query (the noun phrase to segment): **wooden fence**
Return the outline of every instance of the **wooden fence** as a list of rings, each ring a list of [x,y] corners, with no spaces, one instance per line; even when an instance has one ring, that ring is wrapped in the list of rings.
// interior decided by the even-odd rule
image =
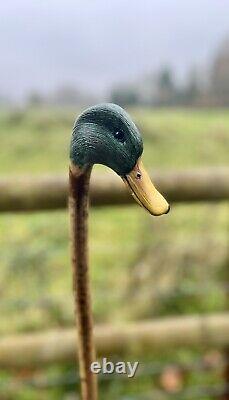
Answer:
[[[211,347],[220,349],[229,344],[229,313],[219,313],[217,314],[159,318],[152,321],[141,322],[118,326],[101,325],[95,328],[95,336],[97,352],[99,356],[108,357],[108,356],[132,354],[139,355],[148,352],[161,353],[173,348],[184,347],[207,348]],[[70,362],[75,362],[77,341],[76,332],[74,328],[54,330],[40,333],[22,334],[0,339],[0,368],[40,367],[51,363]]]
[[[60,209],[66,207],[67,203],[68,180],[67,176],[54,176],[11,178],[0,179],[0,212],[32,211]],[[152,173],[152,178],[160,190],[170,202],[211,202],[229,199],[229,168],[225,167],[223,168],[212,168],[181,171],[176,170],[172,171],[156,172]],[[90,194],[92,206],[104,206],[134,204],[134,201],[124,186],[120,178],[113,174],[109,174],[109,176],[94,176],[91,183],[91,189]]]

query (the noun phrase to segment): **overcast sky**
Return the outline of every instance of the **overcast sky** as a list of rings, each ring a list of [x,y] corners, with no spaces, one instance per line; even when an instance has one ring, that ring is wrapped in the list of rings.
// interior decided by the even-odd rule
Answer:
[[[229,0],[85,0],[2,0],[0,7],[0,47],[1,51],[0,72],[0,93],[7,93],[15,97],[22,97],[32,89],[47,92],[63,84],[78,85],[100,92],[116,82],[134,78],[163,64],[171,64],[178,72],[180,76],[192,65],[204,65],[214,53],[218,45],[229,32]]]

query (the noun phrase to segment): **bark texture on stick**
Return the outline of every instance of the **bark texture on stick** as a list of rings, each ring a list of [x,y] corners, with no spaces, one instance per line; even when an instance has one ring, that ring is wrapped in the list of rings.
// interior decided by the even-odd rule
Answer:
[[[72,256],[73,278],[73,284],[75,307],[78,336],[78,349],[82,400],[97,400],[97,376],[90,371],[91,363],[95,361],[95,351],[93,337],[93,326],[92,315],[91,296],[89,278],[88,255],[88,218],[89,184],[91,168],[77,176],[73,174],[70,167],[69,176],[69,184],[70,188],[69,199],[69,204],[71,228]]]
[[[117,355],[125,356],[127,354],[134,354],[139,355],[151,352],[154,353],[167,351],[171,347],[177,348],[186,346],[191,347],[218,348],[222,349],[224,346],[229,345],[229,313],[223,313],[219,314],[184,316],[180,317],[164,318],[148,321],[117,326],[102,325],[95,327],[95,340],[98,356],[109,357]],[[64,362],[75,362],[76,347],[79,348],[79,343],[76,339],[75,329],[64,329],[54,330],[42,333],[24,334],[3,338],[0,341],[0,368],[40,367],[43,365]]]
[[[0,212],[50,210],[61,209],[67,207],[68,179],[64,176],[45,176],[43,177],[5,178],[0,178]],[[215,168],[198,169],[179,171],[170,171],[158,172],[154,171],[151,175],[156,185],[170,202],[189,202],[229,200],[229,167]],[[126,190],[123,184],[115,174],[111,174],[103,176],[94,175],[90,189],[91,206],[108,206],[115,205],[134,204],[134,201]]]

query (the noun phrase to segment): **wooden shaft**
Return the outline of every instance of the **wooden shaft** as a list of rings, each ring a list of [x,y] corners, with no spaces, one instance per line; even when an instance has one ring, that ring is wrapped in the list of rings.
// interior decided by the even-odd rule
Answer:
[[[83,173],[75,168],[70,167],[69,176],[70,195],[69,200],[71,232],[73,279],[73,286],[75,306],[76,320],[78,332],[78,342],[79,364],[81,383],[81,396],[82,400],[97,400],[97,382],[96,375],[92,373],[90,368],[95,359],[95,350],[93,336],[93,323],[92,316],[91,297],[89,281],[88,252],[88,219],[89,197],[89,184],[91,168],[87,169]]]
[[[199,202],[205,201],[212,202],[229,199],[229,167],[216,167],[199,169],[166,171],[160,172],[152,171],[152,179],[156,186],[165,197],[171,202]],[[31,177],[0,177],[0,212],[30,211],[62,209],[66,207],[67,203],[68,181],[66,176],[60,175],[48,175],[50,176]],[[127,191],[120,179],[113,174],[108,174],[108,176],[98,176],[96,173],[90,186],[90,200],[92,206],[108,206],[136,204],[136,203]]]

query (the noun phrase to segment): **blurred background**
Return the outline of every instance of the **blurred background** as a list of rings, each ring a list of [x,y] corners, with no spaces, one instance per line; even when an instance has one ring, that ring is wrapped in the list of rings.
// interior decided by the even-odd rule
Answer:
[[[1,26],[0,45],[1,51],[0,74],[0,172],[1,199],[0,204],[0,294],[0,399],[39,400],[78,399],[75,389],[79,392],[79,380],[75,370],[74,346],[69,345],[67,332],[74,332],[74,320],[71,270],[69,252],[68,213],[65,204],[48,203],[42,191],[43,183],[56,182],[56,188],[66,194],[69,142],[74,119],[83,108],[98,102],[112,101],[128,109],[142,133],[144,140],[144,162],[152,174],[157,173],[159,184],[170,172],[177,194],[169,197],[169,188],[164,184],[164,192],[172,203],[172,213],[160,218],[151,218],[135,204],[92,207],[90,217],[90,256],[95,324],[107,324],[110,331],[116,326],[122,331],[122,326],[133,323],[140,327],[144,320],[157,322],[157,345],[142,344],[140,336],[121,356],[114,350],[111,337],[109,359],[140,360],[140,366],[134,380],[113,375],[100,379],[100,398],[112,400],[229,399],[229,319],[228,312],[229,272],[228,234],[229,222],[228,194],[229,158],[229,3],[225,1],[201,0],[147,0],[143,1],[111,0],[46,1],[8,0],[0,5]],[[183,183],[188,169],[187,186],[192,187],[192,178],[197,180],[199,190],[206,185],[209,193],[204,202],[199,193],[189,198],[179,178],[183,173]],[[114,179],[113,174],[100,166],[96,166],[92,179]],[[215,197],[218,184],[225,189]],[[216,175],[216,188],[208,179]],[[61,347],[62,354],[55,357]]]

